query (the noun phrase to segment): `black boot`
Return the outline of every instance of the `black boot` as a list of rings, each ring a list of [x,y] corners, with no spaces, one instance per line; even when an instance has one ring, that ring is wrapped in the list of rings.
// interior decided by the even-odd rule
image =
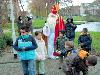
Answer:
[[[61,67],[58,68],[61,69]]]
[[[44,74],[37,74],[40,75],[46,75]]]
[[[14,59],[17,59],[17,54],[14,54]]]

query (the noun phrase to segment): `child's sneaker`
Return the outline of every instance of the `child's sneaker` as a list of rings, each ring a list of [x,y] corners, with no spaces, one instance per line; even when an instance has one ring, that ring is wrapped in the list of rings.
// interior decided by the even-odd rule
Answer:
[[[14,59],[17,59],[17,54],[14,54]]]

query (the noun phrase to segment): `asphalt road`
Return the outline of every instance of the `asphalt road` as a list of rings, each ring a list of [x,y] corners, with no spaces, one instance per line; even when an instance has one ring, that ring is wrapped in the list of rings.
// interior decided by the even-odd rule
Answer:
[[[20,62],[17,60],[13,59],[13,54],[11,53],[6,53],[2,56],[4,57],[0,57],[0,75],[23,75],[21,68]],[[64,75],[64,74],[61,69],[60,71],[58,68],[58,60],[55,60],[47,59],[45,63],[46,67],[46,75]],[[100,75],[100,59],[98,56],[98,64],[94,67],[90,67],[89,70],[89,75]]]

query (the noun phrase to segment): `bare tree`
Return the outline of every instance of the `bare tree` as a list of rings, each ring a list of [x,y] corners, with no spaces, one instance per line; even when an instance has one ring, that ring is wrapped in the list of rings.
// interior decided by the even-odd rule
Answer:
[[[29,7],[30,8],[32,13],[37,16],[46,16],[46,10],[48,14],[48,12],[49,12],[51,7],[55,2],[55,0],[31,0],[31,4],[30,2]],[[47,6],[46,7],[46,5],[47,5]]]

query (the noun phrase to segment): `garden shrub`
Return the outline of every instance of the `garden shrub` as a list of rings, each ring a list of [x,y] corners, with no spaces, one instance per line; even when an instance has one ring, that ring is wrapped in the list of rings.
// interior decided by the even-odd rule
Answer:
[[[0,36],[0,49],[3,49],[7,47],[8,46],[12,46],[13,41],[12,40],[10,33],[1,33]]]
[[[8,46],[12,46],[13,44],[13,42],[12,37],[10,32],[6,32],[5,34],[4,32],[4,36],[6,41],[6,45]]]
[[[0,49],[4,49],[6,46],[6,42],[4,34],[0,33]]]

